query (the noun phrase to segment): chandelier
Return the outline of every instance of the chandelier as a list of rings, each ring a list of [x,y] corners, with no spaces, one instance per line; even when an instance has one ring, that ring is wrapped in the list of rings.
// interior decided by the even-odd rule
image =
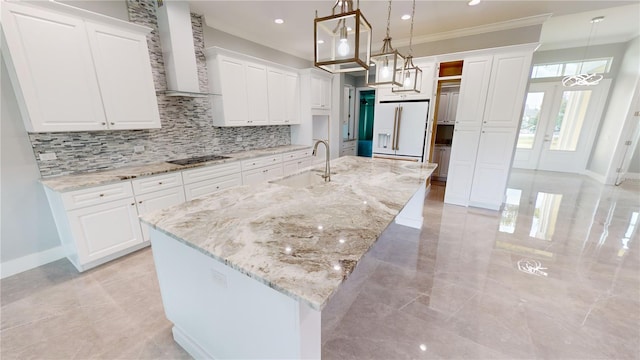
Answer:
[[[403,82],[402,78],[403,72],[399,71],[404,63],[404,57],[396,50],[392,47],[390,34],[391,0],[389,0],[388,7],[388,16],[387,21],[386,36],[383,41],[383,45],[381,49],[378,53],[371,55],[371,59],[370,66],[366,73],[366,78],[368,81],[370,72],[374,67],[375,77],[375,81],[366,83],[368,87],[381,87],[402,86]]]
[[[564,87],[583,86],[590,86],[597,85],[603,79],[603,75],[595,73],[580,73],[582,74],[570,75],[566,76],[562,79],[562,83]],[[596,24],[601,22],[604,20],[604,16],[599,16],[591,19],[591,28],[588,39],[583,58],[583,62],[581,64],[581,70],[584,65],[591,42],[591,38],[593,33],[594,28]]]
[[[334,73],[368,70],[369,66],[371,49],[371,26],[360,11],[359,6],[354,10],[352,0],[337,0],[332,9],[332,15],[320,18],[316,17],[314,21],[314,65],[329,72]]]

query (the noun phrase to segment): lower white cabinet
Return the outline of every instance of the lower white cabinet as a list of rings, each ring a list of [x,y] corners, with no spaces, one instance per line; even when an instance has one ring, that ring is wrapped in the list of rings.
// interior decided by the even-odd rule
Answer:
[[[183,187],[179,186],[163,190],[138,195],[136,194],[135,199],[137,203],[138,214],[141,215],[179,204],[185,202],[185,193]],[[144,242],[150,240],[149,236],[148,225],[142,224],[142,234]],[[179,176],[181,174],[177,173],[175,174]]]
[[[283,170],[283,166],[281,162],[280,163],[271,165],[264,167],[250,170],[242,172],[242,181],[243,185],[252,185],[264,182],[280,177],[284,175]]]
[[[441,180],[446,180],[448,175],[449,164],[451,151],[451,146],[434,146],[434,153],[432,162],[438,164],[438,166],[434,172],[432,176]]]
[[[284,176],[288,175],[293,174],[304,169],[313,165],[313,160],[310,156],[305,158],[303,158],[296,160],[288,161],[283,163],[283,174]]]
[[[190,201],[194,199],[210,195],[214,193],[230,187],[242,185],[242,177],[240,171],[239,173],[217,177],[215,177],[210,179],[189,184],[185,184],[184,188],[185,192],[186,200]]]
[[[79,271],[83,271],[148,245],[144,243],[140,225],[138,219],[138,212],[130,181],[62,193],[55,192],[49,189],[45,188],[61,240],[68,258]]]
[[[480,131],[478,128],[461,128],[454,129],[454,134],[452,142],[451,152],[448,170],[447,184],[445,192],[445,203],[468,206],[470,193],[474,174]]]

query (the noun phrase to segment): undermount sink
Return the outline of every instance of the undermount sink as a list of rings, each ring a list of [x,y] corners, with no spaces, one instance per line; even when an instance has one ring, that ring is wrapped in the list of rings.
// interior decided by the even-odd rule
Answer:
[[[294,175],[290,176],[277,180],[271,181],[271,183],[287,186],[300,188],[305,187],[312,185],[321,184],[326,182],[322,176],[324,172],[319,172],[311,170]]]

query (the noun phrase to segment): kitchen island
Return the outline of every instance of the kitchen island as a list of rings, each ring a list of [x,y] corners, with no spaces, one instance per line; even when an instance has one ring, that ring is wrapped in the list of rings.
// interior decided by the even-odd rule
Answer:
[[[151,228],[151,242],[166,315],[174,324],[174,339],[196,358],[320,358],[320,311],[391,221],[397,217],[399,223],[415,224],[420,219],[426,181],[435,168],[434,164],[354,157],[344,157],[332,162],[332,182],[279,180],[254,186],[241,186],[141,217]],[[315,168],[293,177],[313,179]]]

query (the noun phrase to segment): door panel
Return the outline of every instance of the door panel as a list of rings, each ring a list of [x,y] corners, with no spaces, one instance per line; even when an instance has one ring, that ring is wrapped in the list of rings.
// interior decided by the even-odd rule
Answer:
[[[449,164],[447,183],[444,202],[457,205],[467,206],[471,189],[480,134],[479,128],[460,128],[455,129],[451,149],[451,156]]]
[[[535,83],[530,85],[529,91],[526,97],[519,134],[516,147],[513,168],[536,169],[542,148],[547,119],[550,115],[552,108],[556,85],[554,84]]]
[[[422,157],[428,110],[428,102],[419,103],[409,103],[400,105],[401,112],[398,117],[398,134],[396,134],[398,141],[396,145],[396,155]]]
[[[458,105],[456,113],[456,125],[471,126],[480,126],[483,118],[491,70],[492,56],[486,56],[484,57],[469,58],[464,60],[464,64],[459,97]]]

